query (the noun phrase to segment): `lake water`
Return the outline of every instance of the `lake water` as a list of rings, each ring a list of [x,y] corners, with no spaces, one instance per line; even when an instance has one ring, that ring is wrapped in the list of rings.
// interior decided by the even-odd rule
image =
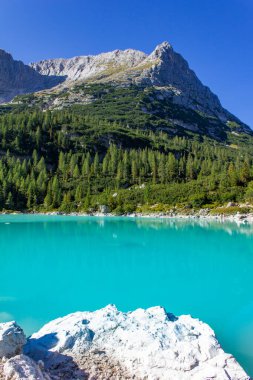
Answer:
[[[240,227],[232,223],[178,221],[162,219],[74,217],[69,216],[3,215],[0,219],[0,321],[15,319],[29,334],[51,319],[80,310],[93,310],[103,307],[109,303],[114,303],[122,311],[132,310],[139,307],[147,307],[161,305],[174,314],[190,314],[210,324],[225,350],[232,353],[246,370],[253,376],[253,227],[245,225]]]

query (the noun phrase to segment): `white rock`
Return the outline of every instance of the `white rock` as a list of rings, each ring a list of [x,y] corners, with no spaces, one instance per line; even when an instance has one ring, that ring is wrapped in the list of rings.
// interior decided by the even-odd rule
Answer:
[[[1,323],[0,326],[0,358],[6,357],[8,358],[18,354],[22,352],[22,349],[25,343],[26,343],[26,339],[23,331],[16,323],[12,321],[13,322]]]
[[[7,380],[50,380],[50,377],[43,373],[40,367],[33,360],[28,357],[24,355],[19,355],[10,359],[5,363],[3,368],[3,372]]]
[[[141,378],[149,379],[184,380],[194,379],[199,380],[209,379],[226,380],[245,380],[249,378],[244,371],[231,355],[225,354],[218,342],[212,329],[206,324],[185,314],[177,318],[160,307],[154,307],[146,310],[138,309],[133,312],[125,313],[119,312],[114,305],[110,305],[105,308],[94,312],[78,312],[55,320],[47,324],[38,332],[33,334],[27,345],[27,352],[38,359],[47,360],[49,354],[58,352],[62,354],[81,356],[88,349],[97,349],[105,352],[110,357],[119,361],[131,374]]]
[[[61,59],[63,58],[56,59],[44,60],[36,63],[32,63],[31,67],[41,74],[50,76],[54,75],[61,76],[67,76],[68,80],[74,81],[79,80],[84,80],[97,77],[102,73],[109,75],[135,66],[142,62],[146,58],[146,54],[140,51],[128,49],[123,51],[119,50],[111,51],[113,52],[102,53],[98,55],[79,56],[68,59]]]

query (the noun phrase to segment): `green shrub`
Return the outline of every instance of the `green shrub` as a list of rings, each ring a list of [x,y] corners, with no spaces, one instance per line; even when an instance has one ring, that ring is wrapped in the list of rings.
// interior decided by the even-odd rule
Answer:
[[[238,213],[241,214],[246,214],[250,212],[251,210],[251,208],[247,207],[231,206],[233,207],[221,207],[212,209],[210,212],[211,215],[234,215]]]

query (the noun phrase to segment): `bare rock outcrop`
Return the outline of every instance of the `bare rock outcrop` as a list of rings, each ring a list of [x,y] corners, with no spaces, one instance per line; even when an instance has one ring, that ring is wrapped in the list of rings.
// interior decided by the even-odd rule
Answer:
[[[3,366],[3,375],[6,380],[51,380],[51,377],[43,371],[43,364],[39,363],[39,364],[35,363],[32,359],[27,356],[22,354],[14,357],[5,362]]]
[[[14,60],[10,54],[0,49],[0,104],[11,100],[17,95],[30,93],[49,88],[53,87],[60,83],[65,79],[57,76],[53,76],[51,77],[42,75],[28,65],[25,65],[23,62]]]
[[[21,353],[24,345],[26,343],[26,339],[25,335],[23,331],[16,323],[12,321],[13,322],[1,323],[0,326],[0,358],[9,358]]]
[[[105,308],[92,312],[78,312],[55,320],[47,324],[29,338],[25,345],[26,340],[22,329],[13,322],[0,324],[0,380],[142,380],[191,380],[251,380],[232,355],[225,353],[218,342],[212,329],[206,324],[188,315],[177,317],[168,313],[161,307],[154,307],[147,309],[138,309],[132,312],[125,313],[118,311],[114,305],[109,305]]]
[[[128,49],[123,51],[119,50],[111,51],[113,52],[102,53],[98,55],[79,56],[67,59],[60,58],[56,59],[44,60],[36,63],[32,63],[31,67],[41,74],[49,76],[66,76],[68,81],[74,81],[87,80],[91,79],[96,80],[112,76],[121,72],[124,72],[128,69],[138,66],[146,58],[146,54],[140,51]]]
[[[117,310],[115,306],[110,305],[105,308],[94,312],[78,312],[51,322],[46,325],[29,339],[26,348],[26,353],[35,360],[43,360],[48,368],[54,368],[54,361],[59,365],[60,358],[72,357],[75,362],[81,363],[83,358],[87,358],[88,353],[100,352],[113,363],[120,363],[122,369],[130,374],[130,378],[145,379],[187,380],[191,379],[248,380],[248,376],[232,356],[224,352],[218,342],[212,329],[204,323],[187,315],[178,317],[168,314],[162,307],[156,307],[145,310],[139,309],[129,313],[123,313]],[[88,374],[97,369],[86,367],[82,369]],[[84,365],[88,363],[85,359]]]

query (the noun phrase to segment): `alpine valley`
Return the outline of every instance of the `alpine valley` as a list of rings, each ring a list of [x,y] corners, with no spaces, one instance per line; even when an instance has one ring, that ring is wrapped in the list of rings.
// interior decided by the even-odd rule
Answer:
[[[188,212],[204,208],[207,213],[221,213],[250,212],[253,198],[253,152],[252,147],[253,133],[250,128],[222,106],[217,96],[207,87],[202,84],[183,57],[174,51],[169,42],[163,42],[149,55],[132,49],[115,51],[94,56],[82,56],[69,59],[52,59],[26,65],[19,61],[15,61],[10,54],[0,49],[0,210],[5,211],[13,210],[28,211],[97,212],[101,210],[118,214],[137,212],[171,212],[177,210]]]
[[[131,380],[249,380],[253,373],[252,358],[252,227],[244,218],[253,219],[253,132],[250,128],[222,106],[217,96],[199,80],[183,57],[174,51],[169,42],[163,42],[149,55],[132,49],[66,59],[51,59],[26,65],[13,59],[9,53],[0,50],[0,263],[1,273],[0,306],[0,380]],[[209,217],[226,214],[240,219],[240,227],[230,223],[176,219],[110,218],[103,214],[136,216],[140,215],[195,216]],[[178,317],[161,307],[149,307],[158,304],[173,308]],[[219,341],[211,327],[197,319],[196,315],[216,330]],[[112,303],[119,303],[120,312]]]

